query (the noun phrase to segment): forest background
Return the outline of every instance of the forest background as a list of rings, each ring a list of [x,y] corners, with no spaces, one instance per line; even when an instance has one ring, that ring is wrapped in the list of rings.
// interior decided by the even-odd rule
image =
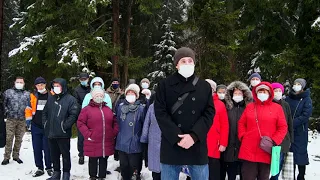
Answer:
[[[320,51],[320,0],[179,0],[0,0],[0,11],[1,73],[1,91],[12,87],[15,76],[22,76],[26,78],[26,84],[28,91],[33,89],[33,82],[36,77],[42,76],[49,81],[57,77],[62,77],[68,80],[71,89],[78,84],[77,75],[84,71],[89,73],[93,76],[102,76],[108,86],[112,77],[120,77],[122,88],[130,78],[139,80],[146,76],[155,84],[176,70],[172,65],[172,60],[175,50],[182,46],[187,46],[195,50],[197,63],[196,72],[202,78],[211,78],[219,84],[228,84],[235,80],[241,80],[245,82],[251,73],[259,72],[265,81],[285,83],[287,79],[291,84],[295,78],[301,77],[306,79],[311,90],[314,108],[312,116],[316,118],[320,116]]]

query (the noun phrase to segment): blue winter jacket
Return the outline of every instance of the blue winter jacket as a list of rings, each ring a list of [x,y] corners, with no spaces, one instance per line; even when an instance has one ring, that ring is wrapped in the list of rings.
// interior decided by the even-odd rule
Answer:
[[[291,146],[291,150],[294,154],[294,160],[295,164],[302,165],[308,165],[309,163],[307,147],[308,145],[308,125],[309,119],[312,113],[312,101],[310,97],[310,90],[308,89],[300,94],[296,94],[292,91],[286,99],[286,100],[290,106],[292,116],[293,120],[294,132],[294,142]]]
[[[119,132],[116,141],[116,145],[115,149],[129,154],[136,153],[141,153],[142,151],[142,147],[140,141],[141,136],[145,117],[145,105],[140,104],[140,101],[136,101],[135,104],[139,106],[138,107],[134,112],[130,111],[124,116],[124,114],[122,110],[122,107],[127,105],[130,104],[126,101],[125,101],[119,105],[117,115],[117,119],[119,127]]]

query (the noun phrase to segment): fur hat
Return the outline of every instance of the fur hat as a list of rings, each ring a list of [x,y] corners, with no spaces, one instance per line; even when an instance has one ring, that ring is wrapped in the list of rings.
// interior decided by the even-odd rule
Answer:
[[[183,47],[179,48],[175,53],[174,58],[174,66],[176,66],[180,60],[181,59],[185,57],[190,57],[194,60],[194,64],[196,61],[195,56],[195,52],[191,49],[187,47]]]
[[[216,82],[212,81],[214,80],[209,79],[205,79],[210,85],[214,92],[216,92],[216,88],[217,86]]]
[[[102,95],[104,98],[105,92],[102,88],[93,88],[93,91],[92,89],[91,94],[92,98],[97,97],[95,96]]]
[[[273,89],[273,90],[279,88],[281,89],[282,93],[284,93],[284,88],[282,84],[278,83],[272,83],[271,85]]]
[[[138,85],[136,84],[130,84],[125,90],[125,96],[129,90],[134,91],[138,100],[139,97],[140,89]]]
[[[301,84],[303,90],[304,88],[305,90],[306,84],[307,83],[305,79],[299,78],[295,80],[294,83],[298,83]]]

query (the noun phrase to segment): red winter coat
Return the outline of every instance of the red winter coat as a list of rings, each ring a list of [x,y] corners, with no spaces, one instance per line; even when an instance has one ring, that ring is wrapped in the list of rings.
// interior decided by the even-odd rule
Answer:
[[[208,156],[212,158],[216,158],[219,159],[220,157],[219,145],[221,145],[227,147],[228,143],[229,129],[228,117],[225,105],[218,97],[216,93],[215,93],[213,97],[213,100],[216,113],[213,119],[213,124],[210,129],[207,135]]]
[[[92,99],[87,107],[82,109],[80,114],[78,118],[77,125],[80,131],[84,137],[84,155],[91,157],[100,157],[109,156],[114,154],[115,146],[115,138],[119,131],[118,125],[116,119],[111,109],[103,104],[96,104]]]
[[[271,155],[261,149],[259,145],[261,138],[259,134],[256,118],[255,112],[257,112],[257,117],[259,126],[261,131],[261,135],[270,137],[276,145],[281,144],[284,138],[287,133],[287,125],[284,113],[282,108],[279,104],[272,102],[274,95],[271,85],[267,82],[261,82],[257,87],[261,84],[267,85],[271,90],[270,95],[268,101],[262,102],[257,98],[257,94],[254,87],[253,92],[253,97],[255,102],[248,104],[241,117],[238,123],[238,136],[241,143],[239,155],[239,159],[240,159],[252,162],[258,162],[270,164],[271,162]]]

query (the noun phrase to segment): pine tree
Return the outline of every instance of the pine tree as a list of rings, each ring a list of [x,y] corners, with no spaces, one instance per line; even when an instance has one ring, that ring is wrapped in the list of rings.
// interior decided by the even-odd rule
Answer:
[[[172,73],[174,69],[173,64],[173,57],[174,53],[176,50],[176,44],[174,40],[174,32],[171,31],[171,23],[172,23],[170,18],[168,18],[166,23],[162,25],[164,30],[165,30],[164,35],[161,37],[162,41],[158,44],[153,45],[156,47],[156,51],[154,55],[153,67],[156,70],[148,74],[148,76],[151,80],[152,82],[156,83],[160,81],[161,79],[165,78]]]
[[[11,27],[17,31],[21,37],[21,41],[18,47],[12,50],[9,54],[12,69],[24,73],[33,78],[40,75],[52,78],[57,75],[64,77],[69,78],[75,75],[84,68],[89,70],[94,69],[94,70],[105,69],[112,64],[109,60],[114,52],[112,44],[110,43],[111,31],[106,31],[109,21],[108,17],[103,23],[100,19],[108,14],[99,14],[98,7],[102,7],[106,8],[109,4],[109,1],[101,0],[81,1],[77,0],[57,1],[50,1],[34,0],[33,4],[31,1],[15,19],[15,23]],[[39,71],[32,71],[37,68]]]

